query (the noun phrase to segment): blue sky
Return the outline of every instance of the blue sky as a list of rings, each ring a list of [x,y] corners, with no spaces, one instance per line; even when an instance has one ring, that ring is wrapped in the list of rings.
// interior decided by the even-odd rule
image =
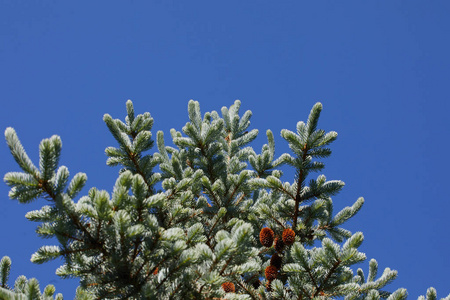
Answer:
[[[264,133],[269,128],[275,133],[277,155],[289,150],[278,133],[284,128],[295,130],[296,121],[305,120],[313,104],[319,100],[325,106],[319,123],[323,129],[340,133],[324,171],[328,179],[340,179],[347,183],[343,192],[334,198],[337,209],[350,205],[361,195],[367,199],[363,209],[346,227],[353,231],[362,231],[365,235],[362,251],[379,262],[379,270],[389,267],[400,272],[391,289],[406,287],[412,299],[426,292],[427,287],[434,286],[442,298],[450,293],[448,277],[450,240],[448,218],[450,203],[447,191],[450,165],[448,133],[450,128],[449,112],[450,44],[448,37],[450,29],[450,2],[446,1],[148,1],[23,1],[3,0],[0,4],[0,128],[14,127],[31,158],[37,162],[39,141],[56,133],[63,139],[62,163],[74,174],[85,171],[89,177],[87,187],[95,186],[111,192],[118,170],[106,166],[104,148],[115,144],[102,120],[104,112],[123,119],[126,99],[133,100],[137,112],[149,111],[155,119],[154,131],[163,130],[168,140],[170,128],[181,129],[187,120],[187,104],[189,99],[199,100],[203,112],[231,105],[236,98],[242,100],[242,111],[253,110],[252,127],[260,130],[256,148],[266,141]],[[20,274],[39,279],[42,287],[51,282],[69,299],[73,298],[76,281],[62,280],[53,274],[60,261],[35,266],[29,261],[31,254],[43,244],[53,242],[38,238],[34,231],[36,225],[23,218],[26,212],[47,204],[43,199],[23,206],[7,198],[8,186],[0,184],[0,256],[9,255],[13,260],[12,281]],[[0,174],[18,170],[5,143],[0,148]],[[360,266],[367,272],[368,262]]]

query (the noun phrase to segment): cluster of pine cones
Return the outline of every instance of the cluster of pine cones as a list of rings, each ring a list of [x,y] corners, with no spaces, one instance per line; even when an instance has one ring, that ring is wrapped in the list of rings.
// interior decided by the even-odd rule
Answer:
[[[269,290],[271,289],[270,285],[273,280],[277,278],[280,269],[282,265],[282,257],[285,246],[288,246],[293,244],[295,240],[295,233],[292,229],[288,228],[284,229],[281,237],[276,237],[272,229],[266,227],[261,230],[259,235],[261,244],[267,248],[272,247],[273,243],[276,251],[272,256],[270,260],[270,264],[265,270],[265,275],[267,282],[266,288]]]
[[[292,229],[288,228],[284,229],[281,237],[275,237],[274,231],[268,227],[264,227],[260,232],[260,241],[262,245],[268,248],[274,246],[276,252],[272,256],[270,260],[270,264],[265,270],[265,276],[267,280],[266,288],[271,291],[271,282],[276,279],[278,275],[282,265],[282,261],[283,253],[285,247],[293,244],[295,240],[295,233]],[[226,282],[222,284],[222,289],[227,293],[231,292],[235,292],[235,285],[231,282]]]

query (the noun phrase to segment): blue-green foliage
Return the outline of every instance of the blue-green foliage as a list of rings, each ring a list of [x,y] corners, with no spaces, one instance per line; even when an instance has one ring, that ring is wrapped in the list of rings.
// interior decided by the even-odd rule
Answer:
[[[8,256],[4,256],[0,262],[0,299],[9,300],[62,300],[63,298],[62,294],[58,294],[54,295],[55,291],[55,287],[50,284],[46,286],[42,293],[40,289],[38,280],[34,278],[28,279],[23,275],[18,277],[15,282],[13,287],[9,287],[7,283],[11,266],[11,261]]]
[[[61,257],[64,263],[56,272],[61,277],[75,277],[81,280],[75,299],[276,299],[323,299],[343,297],[347,299],[405,299],[407,290],[399,289],[392,293],[383,289],[398,273],[387,268],[377,280],[377,262],[371,259],[367,280],[361,268],[354,273],[352,267],[366,260],[366,255],[358,250],[363,240],[362,232],[352,233],[341,226],[357,213],[365,201],[360,197],[354,204],[334,213],[332,199],[344,186],[343,181],[326,179],[323,174],[311,179],[310,174],[325,169],[324,159],[332,154],[329,146],[337,137],[337,133],[317,129],[322,104],[314,105],[306,122],[297,122],[296,132],[282,129],[281,134],[293,152],[275,156],[275,137],[269,129],[266,133],[267,141],[258,154],[249,144],[258,136],[258,130],[249,128],[252,113],[248,111],[240,115],[240,101],[221,109],[221,115],[215,111],[201,114],[199,103],[191,100],[188,105],[188,121],[181,131],[170,130],[173,146],[166,146],[162,131],[156,134],[157,153],[147,154],[154,144],[151,131],[154,121],[149,113],[136,115],[131,101],[127,101],[125,123],[106,114],[103,119],[119,146],[106,147],[107,165],[122,167],[111,193],[91,187],[86,195],[78,196],[87,182],[87,174],[79,173],[70,179],[68,168],[58,165],[62,144],[57,135],[42,141],[39,148],[39,170],[27,156],[14,130],[10,127],[4,132],[13,157],[24,172],[8,172],[3,179],[11,188],[10,197],[24,204],[42,196],[52,203],[25,215],[29,220],[39,222],[37,234],[45,238],[56,238],[58,245],[41,247],[32,257],[32,262],[41,263]],[[14,295],[27,295],[28,299],[53,299],[54,287],[48,286],[41,295],[37,281],[19,277],[13,290],[7,286],[10,262],[5,258],[1,263],[0,298],[13,299]],[[277,246],[264,247],[260,242],[260,230],[265,227],[270,228],[277,241]],[[282,181],[282,166],[294,169],[296,176],[287,182]],[[435,299],[435,292],[428,290],[427,299]],[[223,283],[234,286],[233,290],[222,288]]]

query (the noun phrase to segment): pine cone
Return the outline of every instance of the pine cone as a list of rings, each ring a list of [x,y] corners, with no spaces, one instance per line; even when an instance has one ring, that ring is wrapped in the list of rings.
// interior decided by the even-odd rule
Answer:
[[[278,237],[276,238],[275,239],[275,246],[274,244],[275,249],[278,253],[282,253],[282,250],[283,252],[285,246],[282,239]]]
[[[277,269],[281,269],[282,262],[282,258],[276,253],[274,254],[273,254],[271,258],[270,263],[271,266],[275,266]]]
[[[261,285],[261,281],[258,279],[256,279],[256,280],[252,282],[252,284],[253,288],[257,289]]]
[[[235,291],[235,285],[231,282],[226,282],[222,284],[222,289],[227,293],[234,293]]]
[[[295,232],[291,229],[287,228],[286,230],[285,228],[282,234],[282,239],[284,243],[285,244],[289,246],[290,245],[294,243],[295,239]]]
[[[265,227],[260,232],[260,241],[263,246],[267,247],[271,247],[273,243],[274,237],[274,233],[272,229]]]
[[[272,281],[272,280],[276,279],[276,278],[278,274],[278,270],[275,266],[269,265],[265,270],[265,276],[268,281]]]

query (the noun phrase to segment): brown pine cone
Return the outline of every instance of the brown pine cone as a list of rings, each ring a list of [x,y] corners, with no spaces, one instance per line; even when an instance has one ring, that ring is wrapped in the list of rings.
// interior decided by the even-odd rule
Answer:
[[[222,284],[222,286],[223,290],[227,293],[234,293],[235,291],[235,285],[231,282],[226,282]]]
[[[282,258],[276,253],[274,254],[273,254],[271,258],[270,263],[271,266],[275,266],[277,269],[281,269],[282,262]]]
[[[278,270],[275,266],[269,265],[265,270],[265,276],[268,281],[272,281],[272,280],[276,279],[276,278],[278,274]]]
[[[274,233],[272,229],[265,227],[260,232],[260,241],[263,246],[267,247],[271,247],[273,243],[274,237]]]
[[[282,239],[278,237],[276,237],[274,242],[275,244],[274,246],[276,251],[279,253],[283,253],[281,252],[283,251],[285,246]]]
[[[284,243],[285,244],[289,246],[290,245],[294,243],[295,239],[295,232],[291,229],[287,228],[286,230],[285,228],[282,234],[282,239]]]
[[[253,288],[257,289],[261,285],[261,281],[258,279],[256,279],[256,280],[252,282],[252,284]]]

